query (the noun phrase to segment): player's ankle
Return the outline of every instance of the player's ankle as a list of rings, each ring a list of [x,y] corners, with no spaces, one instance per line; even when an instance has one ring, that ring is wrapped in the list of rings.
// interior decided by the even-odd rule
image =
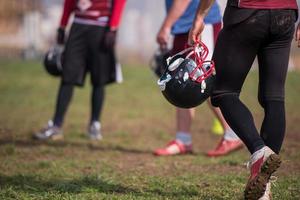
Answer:
[[[192,143],[192,138],[190,133],[181,131],[178,131],[176,134],[176,140],[177,140],[179,141],[185,145],[191,145]]]

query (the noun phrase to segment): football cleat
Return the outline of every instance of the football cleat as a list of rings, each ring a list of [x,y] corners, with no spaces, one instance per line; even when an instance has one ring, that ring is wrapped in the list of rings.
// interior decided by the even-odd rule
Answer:
[[[33,135],[33,138],[39,140],[58,140],[63,139],[63,134],[62,130],[58,127],[54,125],[52,120],[49,120],[47,126],[40,131]]]
[[[252,154],[249,164],[250,170],[251,171],[249,179],[244,192],[244,196],[246,200],[256,200],[264,196],[265,193],[268,188],[268,185],[267,185],[270,180],[272,174],[280,167],[281,161],[280,157],[269,148],[269,147],[266,146]]]
[[[226,155],[230,153],[243,147],[243,145],[242,141],[238,139],[239,140],[225,140],[223,137],[222,139],[219,143],[215,149],[207,152],[207,156],[212,157],[214,157]]]
[[[95,121],[93,122],[92,122],[88,128],[88,135],[91,140],[101,140],[103,138],[101,132],[101,126],[100,122],[96,121]]]
[[[192,145],[187,145],[183,144],[180,140],[173,140],[167,144],[166,147],[157,149],[153,152],[154,155],[159,156],[169,156],[174,155],[187,154],[192,153]]]
[[[167,68],[157,83],[163,95],[169,102],[177,107],[186,108],[192,108],[197,106],[204,102],[210,95],[213,88],[214,83],[215,79],[215,70],[213,61],[206,61],[208,53],[208,49],[203,43],[199,42],[192,47],[190,47],[182,51],[167,59]]]

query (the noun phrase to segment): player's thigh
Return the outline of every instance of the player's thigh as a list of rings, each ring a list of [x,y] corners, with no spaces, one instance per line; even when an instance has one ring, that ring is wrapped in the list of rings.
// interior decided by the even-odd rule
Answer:
[[[115,53],[114,49],[110,48],[107,48],[104,44],[106,29],[103,27],[91,27],[89,34],[89,49],[88,62],[89,70],[91,74],[91,83],[94,85],[101,85],[109,83],[112,80],[115,73],[116,60]]]
[[[245,45],[234,37],[232,30],[223,29],[220,33],[216,44],[213,56],[213,61],[215,62],[216,72],[216,85],[213,93],[216,94],[224,93],[231,92],[239,93],[247,75],[251,67],[256,55],[257,50],[257,46],[251,46]]]
[[[273,23],[272,30],[273,30],[268,40],[269,42],[264,45],[260,49],[258,53],[259,71],[259,92],[258,96],[261,103],[265,100],[284,100],[284,88],[288,66],[289,58],[291,43],[293,37],[294,31],[294,22],[296,18],[295,12],[291,10],[276,10],[278,17],[274,19],[277,23]]]
[[[86,64],[87,50],[87,44],[84,35],[84,28],[79,25],[73,25],[67,42],[66,45],[63,57],[63,81],[81,85],[83,82],[85,74],[87,63]]]

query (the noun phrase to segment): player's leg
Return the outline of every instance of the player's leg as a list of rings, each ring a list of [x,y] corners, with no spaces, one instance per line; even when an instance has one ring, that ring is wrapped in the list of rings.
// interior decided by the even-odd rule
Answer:
[[[62,80],[59,89],[57,97],[55,113],[52,120],[49,121],[47,126],[43,129],[34,135],[34,138],[41,140],[54,139],[58,139],[62,138],[62,131],[61,129],[63,124],[65,113],[66,113],[72,97],[73,93],[74,85],[82,85],[84,80],[85,70],[85,60],[86,46],[84,36],[84,29],[81,25],[73,24],[65,49],[63,60],[63,67]]]
[[[192,122],[194,118],[195,114],[195,109],[193,108],[190,109],[176,108],[176,116],[177,128],[176,139],[185,145],[187,151],[190,151],[191,149],[192,141],[191,130]]]
[[[222,57],[220,53],[216,57],[216,65],[221,71],[224,70],[218,77],[218,70],[217,71],[217,84],[216,89],[214,92],[214,104],[220,107],[226,120],[244,142],[248,148],[251,154],[250,163],[251,173],[245,191],[245,199],[258,199],[264,195],[266,188],[271,176],[278,168],[281,162],[279,157],[273,150],[266,146],[263,139],[259,135],[255,127],[253,117],[248,109],[239,99],[238,95],[232,89],[232,93],[228,92],[231,89],[235,87],[231,82],[226,83],[226,77],[224,79],[224,74],[226,74],[226,70],[232,69],[230,75],[227,71],[227,78],[230,77],[230,79],[236,80],[236,84],[241,85],[236,77],[241,77],[238,69],[232,70],[235,66],[231,66],[226,63],[221,67],[217,62],[221,65]],[[227,36],[221,40],[224,42],[231,37],[235,37],[235,40],[241,44],[236,46],[238,48],[237,55],[234,60],[244,59],[244,65],[247,60],[243,56],[247,55],[249,56],[251,52],[244,51],[245,49],[250,50],[255,46],[260,48],[257,48],[257,52],[270,41],[270,30],[272,31],[277,30],[277,28],[273,29],[272,25],[273,21],[270,25],[270,19],[278,19],[278,17],[272,17],[270,11],[264,10],[255,10],[255,13],[246,20],[246,23],[240,23],[235,26],[235,33]],[[224,50],[230,55],[230,48],[234,47],[234,41],[229,40],[231,44],[226,44],[230,47],[225,47],[223,43]],[[281,22],[278,22],[277,25],[286,23],[286,19]],[[238,36],[243,37],[240,41]],[[221,81],[225,85],[220,85]],[[285,32],[285,29],[280,30]]]
[[[101,126],[100,119],[103,105],[105,96],[105,90],[104,86],[96,85],[98,86],[93,86],[91,97],[91,113],[89,131],[89,138],[98,140],[102,139],[102,136],[100,130],[101,130]]]
[[[212,157],[227,155],[227,154],[239,149],[243,147],[243,143],[235,133],[230,127],[227,123],[222,114],[219,108],[212,107],[211,103],[212,102],[208,101],[209,106],[214,113],[218,121],[221,125],[223,130],[223,135],[220,141],[216,147],[216,148],[207,152],[207,156]]]
[[[274,37],[270,37],[270,42],[260,50],[258,55],[259,67],[259,94],[258,96],[260,104],[264,107],[265,115],[261,129],[261,135],[266,145],[270,147],[274,152],[279,153],[283,141],[285,130],[285,114],[284,95],[286,75],[288,66],[291,42],[293,37],[294,29],[294,17],[291,17],[290,11],[281,12],[281,20],[285,20],[285,24],[277,27],[279,33],[277,33]],[[287,19],[291,19],[289,23]]]
[[[155,155],[160,156],[176,155],[180,154],[184,154],[192,152],[192,141],[191,132],[190,130],[195,110],[193,109],[188,109],[176,108],[176,134],[175,139],[171,140],[165,147],[156,149],[154,152]],[[171,54],[175,54],[185,49],[188,36],[187,32],[186,34],[181,34],[175,35],[173,43],[173,48]]]
[[[260,50],[258,54],[259,68],[259,91],[258,98],[260,103],[264,109],[265,114],[260,133],[266,145],[272,149],[275,153],[279,153],[282,145],[285,133],[285,114],[284,87],[288,65],[291,42],[294,30],[294,22],[293,11],[283,11],[277,19],[278,20],[285,21],[285,23],[275,23],[278,27],[272,31],[275,37],[270,37],[269,43]],[[271,199],[271,184],[270,180],[267,184],[265,194],[259,199]],[[279,10],[274,12],[280,12]],[[277,32],[277,34],[273,32]]]
[[[208,104],[212,111],[214,112],[216,119],[214,119],[212,128],[212,132],[221,134],[223,136],[221,140],[216,147],[216,148],[207,152],[207,155],[212,157],[215,156],[220,156],[225,155],[231,152],[241,148],[244,144],[242,142],[230,127],[227,123],[222,114],[219,108],[216,108],[212,106],[210,100],[207,100]],[[222,23],[220,22],[218,23],[213,24],[213,35],[214,43],[215,45],[219,32],[220,32],[222,27]]]
[[[70,102],[73,95],[74,85],[61,82],[60,87],[58,93],[56,104],[56,108],[55,113],[53,119],[54,126],[61,128],[63,124],[64,117]]]
[[[176,123],[177,121],[176,134],[175,139],[171,140],[165,147],[156,149],[154,152],[155,155],[160,156],[165,156],[182,154],[191,153],[192,151],[192,138],[190,129],[195,114],[195,110],[194,108],[190,109],[176,108]]]
[[[176,108],[176,138],[175,142],[178,143],[177,146],[180,147],[175,150],[175,154],[181,154],[188,153],[192,151],[192,143],[191,128],[192,122],[194,118],[195,113],[195,109],[190,109]],[[179,34],[175,36],[173,44],[172,54],[175,54],[184,49],[185,49],[187,40],[188,34]]]
[[[90,139],[94,140],[98,140],[102,139],[101,127],[101,123],[100,119],[102,111],[103,104],[105,99],[105,86],[110,80],[111,75],[111,71],[115,69],[116,61],[115,63],[114,49],[106,49],[103,44],[106,31],[107,31],[105,27],[90,26],[88,33],[88,44],[89,48],[88,53],[88,64],[91,75],[92,92],[91,95],[91,112],[90,121],[88,127],[88,135]]]
[[[101,112],[102,110],[103,102],[104,104],[105,88],[102,86],[93,86],[91,100],[92,109],[91,112],[91,118],[90,122],[99,121]]]
[[[280,152],[285,132],[285,117],[284,94],[284,88],[288,65],[291,42],[293,37],[294,29],[294,23],[296,19],[296,14],[294,10],[271,10],[271,23],[270,33],[267,41],[264,46],[263,45],[258,54],[259,68],[259,103],[264,107],[265,115],[261,129],[261,136],[267,147],[277,154]],[[261,170],[270,177],[270,173],[274,172],[280,166],[280,160],[278,159],[276,164],[276,158],[274,155],[273,162],[269,162],[269,165]],[[259,200],[266,199],[271,199],[271,181],[268,180],[264,194]],[[257,197],[253,197],[253,189],[251,191],[251,183],[253,187],[255,182],[250,180],[248,184],[249,185],[249,189],[245,191],[245,196],[256,198]]]
[[[220,107],[223,115],[229,125],[246,145],[250,152],[252,153],[264,146],[264,142],[260,137],[254,123],[253,116],[249,110],[241,101],[239,97],[240,92],[246,77],[251,67],[263,39],[268,32],[265,27],[264,21],[265,23],[267,21],[267,17],[263,15],[257,18],[255,14],[249,13],[250,16],[243,21],[236,24],[230,24],[230,21],[223,20],[225,25],[218,37],[213,56],[216,68],[216,83],[211,100],[213,105]],[[230,8],[231,15],[239,15],[235,8]]]

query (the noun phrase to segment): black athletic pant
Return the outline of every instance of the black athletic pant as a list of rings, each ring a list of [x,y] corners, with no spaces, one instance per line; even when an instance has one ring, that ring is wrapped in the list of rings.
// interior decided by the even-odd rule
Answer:
[[[64,117],[73,95],[74,85],[61,82],[57,98],[55,115],[53,116],[54,125],[61,127],[63,123]],[[90,123],[94,121],[99,121],[102,108],[104,99],[104,86],[93,86],[91,98],[91,114]]]
[[[253,153],[261,148],[265,145],[269,146],[274,152],[279,153],[283,141],[285,128],[284,88],[288,64],[291,42],[294,31],[294,24],[296,20],[296,12],[293,10],[265,10],[243,9],[227,6],[224,17],[224,28],[220,33],[217,41],[213,57],[216,65],[216,85],[212,97],[212,105],[220,107],[224,117],[230,126],[245,144],[251,153]],[[258,57],[259,67],[259,92],[258,97],[260,103],[264,109],[265,115],[261,129],[260,135],[255,126],[252,114],[239,98],[239,95],[243,84],[256,56]]]

